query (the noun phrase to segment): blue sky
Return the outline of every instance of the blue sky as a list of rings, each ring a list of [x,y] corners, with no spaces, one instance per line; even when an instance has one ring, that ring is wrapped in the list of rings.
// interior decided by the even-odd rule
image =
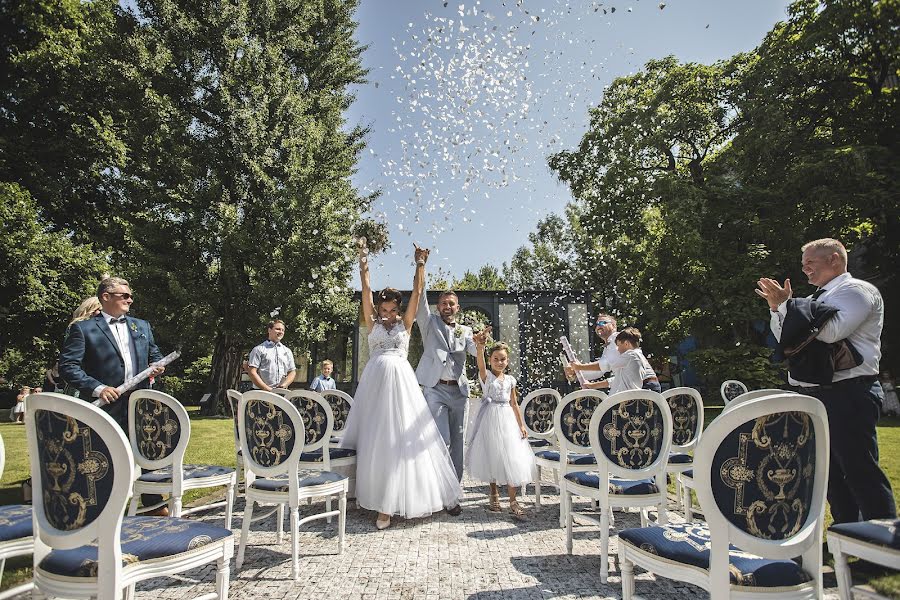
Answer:
[[[660,1],[524,0],[363,0],[357,13],[359,42],[369,46],[362,59],[369,70],[369,83],[355,90],[357,98],[347,116],[350,125],[362,124],[371,129],[354,183],[365,192],[382,191],[372,211],[389,226],[393,247],[372,261],[372,286],[410,287],[412,242],[433,248],[428,270],[459,276],[482,265],[507,263],[544,215],[561,212],[571,195],[545,165],[548,154],[575,146],[587,128],[589,108],[599,103],[604,89],[614,78],[636,72],[647,60],[672,54],[684,61],[712,62],[755,47],[776,22],[786,19],[786,0],[684,0]]]

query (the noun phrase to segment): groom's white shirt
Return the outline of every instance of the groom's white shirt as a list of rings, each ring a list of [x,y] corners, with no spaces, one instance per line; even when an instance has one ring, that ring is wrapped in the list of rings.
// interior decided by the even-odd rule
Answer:
[[[423,353],[416,369],[416,375],[420,384],[426,387],[435,387],[440,379],[449,379],[458,381],[461,394],[465,397],[469,397],[469,383],[465,373],[466,353],[476,356],[476,349],[471,328],[460,324],[453,328],[448,327],[439,315],[431,313],[427,299],[427,294],[423,291],[417,311],[416,320],[423,340]]]

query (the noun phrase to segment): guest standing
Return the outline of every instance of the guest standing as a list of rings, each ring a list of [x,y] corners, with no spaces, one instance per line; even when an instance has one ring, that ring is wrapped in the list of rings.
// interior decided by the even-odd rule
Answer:
[[[877,288],[869,283],[852,277],[847,270],[847,252],[842,243],[835,239],[827,238],[806,243],[802,248],[802,269],[811,284],[819,289],[810,297],[839,311],[819,328],[817,340],[831,344],[846,339],[862,357],[862,363],[855,367],[834,372],[830,384],[816,384],[797,379],[789,371],[789,382],[802,392],[820,399],[827,410],[830,438],[830,466],[827,497],[835,523],[896,517],[896,506],[890,483],[880,467],[876,426],[884,399],[884,392],[878,379],[884,311],[883,299]],[[783,285],[771,278],[760,278],[756,292],[769,304],[771,329],[776,338],[781,339],[782,327],[789,310],[792,291],[790,280],[785,280]]]
[[[324,360],[321,364],[321,374],[314,379],[310,387],[311,390],[321,393],[327,390],[332,390],[336,389],[336,381],[331,377],[333,370],[333,362],[330,360]]]
[[[249,356],[247,372],[255,388],[271,392],[274,388],[282,388],[287,389],[294,380],[296,373],[296,367],[292,351],[286,346],[282,342],[286,329],[285,324],[281,319],[270,321],[267,326],[268,339],[253,348]]]

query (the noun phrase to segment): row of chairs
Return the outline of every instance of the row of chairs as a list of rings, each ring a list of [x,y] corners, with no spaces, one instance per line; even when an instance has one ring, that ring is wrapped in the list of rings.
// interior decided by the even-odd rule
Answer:
[[[143,579],[179,573],[213,561],[216,566],[216,592],[200,597],[226,599],[235,540],[229,526],[237,486],[234,468],[182,464],[190,433],[188,414],[176,399],[160,392],[142,390],[131,394],[129,418],[131,442],[107,413],[81,400],[54,393],[33,394],[26,401],[26,430],[35,497],[34,511],[29,505],[0,507],[0,577],[7,558],[33,553],[34,581],[7,591],[1,597],[10,597],[36,586],[40,596],[119,598],[133,598],[135,584]],[[236,568],[242,565],[255,503],[277,505],[279,542],[282,538],[284,505],[290,510],[293,577],[299,578],[298,532],[302,525],[310,520],[338,518],[338,552],[344,549],[348,477],[328,471],[335,418],[330,403],[317,393],[300,390],[281,395],[256,390],[239,396],[235,412],[246,479],[246,502]],[[180,494],[189,488],[227,486],[226,501],[189,510],[182,508]],[[137,493],[169,493],[172,517],[164,518],[135,515]],[[179,518],[194,511],[225,505],[225,527]],[[299,518],[301,500],[325,499],[325,511]],[[0,476],[6,456],[0,437]],[[337,500],[338,507],[331,511],[331,502]]]

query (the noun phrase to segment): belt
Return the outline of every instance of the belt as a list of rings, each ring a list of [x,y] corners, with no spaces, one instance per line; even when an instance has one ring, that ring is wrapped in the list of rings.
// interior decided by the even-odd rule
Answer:
[[[827,384],[807,386],[796,386],[795,389],[801,393],[805,390],[822,389],[830,389],[846,385],[853,385],[863,383],[870,385],[874,383],[878,378],[874,374],[869,376],[859,376],[838,381]]]
[[[457,385],[460,383],[456,380],[448,380],[440,379],[439,378],[438,383],[448,385]]]
[[[650,376],[652,377],[645,378],[643,381],[643,383],[647,383],[653,381],[657,381],[658,383],[658,378],[655,376]]]

